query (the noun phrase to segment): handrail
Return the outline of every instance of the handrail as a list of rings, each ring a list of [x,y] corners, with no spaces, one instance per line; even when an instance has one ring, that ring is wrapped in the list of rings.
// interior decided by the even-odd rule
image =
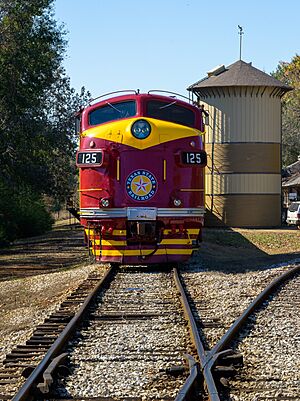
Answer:
[[[136,94],[139,94],[140,90],[139,89],[135,90],[131,90],[129,89],[127,90],[122,90],[110,92],[99,96],[95,98],[89,100],[89,105],[96,100],[110,95],[119,93],[132,92]]]
[[[89,101],[89,105],[91,105],[94,101],[107,96],[114,95],[112,94],[124,93],[128,92],[133,93],[137,95],[140,94],[140,89],[135,90],[125,89],[127,90],[122,90],[110,92],[99,96],[95,98],[90,99]],[[163,93],[181,97],[182,98],[188,100],[188,101],[190,104],[194,104],[195,102],[191,99],[188,97],[175,92],[157,89],[153,89],[155,90],[150,90],[146,93],[150,94],[154,92]]]
[[[148,95],[149,94],[153,92],[157,92],[166,93],[178,96],[188,100],[190,102],[188,103],[193,103],[191,99],[186,96],[180,94],[175,92],[168,91],[157,89],[153,90],[148,91]]]

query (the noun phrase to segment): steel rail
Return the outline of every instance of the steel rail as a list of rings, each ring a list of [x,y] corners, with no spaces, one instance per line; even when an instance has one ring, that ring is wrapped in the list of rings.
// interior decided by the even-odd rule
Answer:
[[[204,370],[205,365],[207,362],[207,358],[205,349],[199,334],[197,326],[192,312],[184,289],[180,278],[178,272],[174,267],[173,272],[176,285],[179,292],[185,315],[191,332],[192,338],[194,344],[198,354],[201,367],[206,385],[207,392],[211,401],[219,401],[218,391],[212,374],[211,370]],[[183,400],[181,393],[175,400],[176,401]]]
[[[189,365],[190,373],[188,377],[183,385],[180,389],[176,396],[175,401],[183,401],[188,400],[188,397],[192,388],[198,377],[198,372],[197,363],[194,358],[190,355],[186,354],[185,357],[187,360]]]
[[[300,272],[300,264],[282,274],[271,282],[252,302],[248,307],[232,325],[228,330],[213,348],[208,352],[207,357],[207,361],[206,365],[208,365],[211,360],[216,359],[215,357],[229,345],[229,344],[236,335],[242,326],[246,321],[251,314],[257,309],[264,300],[282,284],[287,280],[295,275]]]
[[[188,321],[189,326],[191,331],[193,342],[196,348],[201,364],[205,365],[204,364],[206,360],[206,353],[201,339],[198,330],[195,320],[188,301],[187,296],[184,289],[180,278],[178,272],[177,268],[174,268],[173,271],[176,286],[180,294],[181,301],[183,305],[185,315]]]
[[[75,315],[67,325],[49,349],[41,362],[37,366],[23,385],[12,399],[12,401],[27,401],[32,398],[31,393],[34,386],[35,386],[45,370],[46,370],[49,364],[58,354],[67,342],[78,325],[80,323],[87,312],[88,308],[93,301],[98,291],[108,283],[112,276],[115,268],[110,267],[112,268],[108,269],[104,276],[87,297]]]

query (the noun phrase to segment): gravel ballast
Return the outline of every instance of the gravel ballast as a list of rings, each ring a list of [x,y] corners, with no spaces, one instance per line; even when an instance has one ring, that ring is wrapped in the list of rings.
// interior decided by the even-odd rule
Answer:
[[[72,342],[69,347],[72,371],[59,388],[58,394],[71,396],[75,398],[86,397],[110,397],[114,399],[121,397],[139,397],[143,400],[149,400],[174,399],[180,388],[184,383],[187,374],[174,377],[166,374],[166,368],[184,365],[184,354],[188,353],[190,348],[186,322],[181,311],[181,307],[172,275],[168,273],[148,272],[124,272],[117,273],[116,279],[105,293],[99,305],[92,314],[92,318],[87,327],[82,330],[80,338]],[[115,315],[123,319],[114,319]],[[100,316],[106,316],[103,321]]]
[[[85,279],[86,279],[89,273],[97,268],[102,267],[93,264],[61,272],[40,275],[17,280],[5,281],[0,282],[0,359],[2,361],[6,353],[10,352],[15,345],[24,343],[31,335],[35,327],[43,322],[45,318],[57,309],[62,301]]]
[[[218,244],[218,263],[213,269],[207,265],[202,264],[203,252],[214,258],[216,245],[212,242],[208,248],[204,248],[182,269],[185,282],[200,316],[214,323],[203,328],[203,333],[207,338],[207,347],[211,348],[221,337],[233,322],[265,286],[283,271],[289,268],[290,264],[267,266],[268,255],[264,255],[265,267],[260,267],[262,260],[250,269],[251,258],[256,250],[246,250]],[[226,400],[245,401],[259,401],[260,391],[247,393],[239,382],[245,380],[248,370],[254,376],[256,366],[262,369],[261,380],[267,375],[276,379],[270,384],[270,391],[266,396],[294,395],[299,382],[300,363],[293,356],[294,349],[299,355],[299,304],[295,303],[293,311],[282,309],[275,302],[272,310],[271,306],[255,316],[255,326],[251,328],[250,332],[246,330],[237,347],[244,356],[245,370],[230,383],[233,386],[231,396],[228,392]],[[67,262],[68,257],[63,254],[63,243],[60,242],[58,250],[57,241],[52,240],[53,246],[56,251],[54,263],[47,265],[47,252],[42,252],[45,258],[45,266],[49,269],[55,268],[57,272],[14,280],[0,282],[0,362],[15,345],[24,343],[31,335],[35,327],[54,311],[67,296],[95,269],[106,269],[102,266],[93,264],[60,271],[59,258],[62,254],[62,267],[70,266]],[[11,271],[18,267],[18,259],[22,265],[22,254],[19,254],[20,246],[19,244],[16,255],[3,253],[2,258]],[[32,251],[26,253],[26,268],[31,265],[34,272],[34,258],[39,262],[36,254]],[[75,236],[77,245],[78,254],[83,255],[86,251],[81,243],[81,233],[76,232]],[[235,271],[230,270],[230,261],[239,253],[239,263]],[[74,232],[68,236],[67,253],[72,255],[71,244]],[[223,248],[225,252],[224,257],[228,269],[220,267],[223,255]],[[289,391],[282,393],[279,386],[289,386]],[[259,340],[259,333],[264,336],[265,341]],[[299,232],[294,231],[293,235],[299,238]],[[41,251],[40,246],[36,246],[38,255]],[[293,314],[295,308],[298,308],[298,315]],[[277,252],[276,256],[279,260],[282,256]],[[276,382],[282,384],[274,385],[274,392],[271,387]],[[299,293],[299,281],[296,287]],[[61,229],[58,235],[63,235]],[[289,335],[282,337],[285,332]],[[248,271],[242,265],[247,266]],[[267,360],[262,357],[267,356]]]

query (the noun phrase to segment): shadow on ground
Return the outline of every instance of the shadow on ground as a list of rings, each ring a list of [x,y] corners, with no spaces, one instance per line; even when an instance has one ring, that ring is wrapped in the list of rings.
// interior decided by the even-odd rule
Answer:
[[[17,241],[9,248],[0,249],[0,279],[29,276],[35,274],[48,273],[73,266],[85,261],[88,259],[88,253],[83,241],[83,230],[79,225],[73,224],[55,227],[52,231],[44,235]]]
[[[263,267],[275,264],[286,263],[300,258],[300,232],[295,228],[263,229],[235,230],[228,228],[204,228],[203,240],[198,251],[194,255],[190,262],[193,265],[199,264],[206,268],[231,272],[246,270],[259,270]]]

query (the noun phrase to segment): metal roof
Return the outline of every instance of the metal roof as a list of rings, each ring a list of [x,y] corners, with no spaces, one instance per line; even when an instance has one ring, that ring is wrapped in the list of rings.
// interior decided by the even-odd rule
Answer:
[[[287,171],[288,175],[293,175],[291,174],[299,173],[300,175],[300,157],[299,160],[295,162],[290,165],[289,165],[284,169]]]
[[[285,187],[297,186],[300,185],[300,159],[292,164],[283,169],[283,173],[282,175],[283,177],[282,186]]]
[[[300,186],[300,173],[297,173],[290,177],[283,180],[282,185],[283,187],[287,187]]]
[[[292,88],[262,71],[252,66],[252,63],[247,63],[241,60],[239,60],[223,69],[218,74],[219,69],[216,70],[216,74],[211,74],[188,87],[187,90],[197,92],[197,89],[201,89],[215,87],[221,87],[252,86],[272,87],[281,88],[285,92],[293,89]]]

